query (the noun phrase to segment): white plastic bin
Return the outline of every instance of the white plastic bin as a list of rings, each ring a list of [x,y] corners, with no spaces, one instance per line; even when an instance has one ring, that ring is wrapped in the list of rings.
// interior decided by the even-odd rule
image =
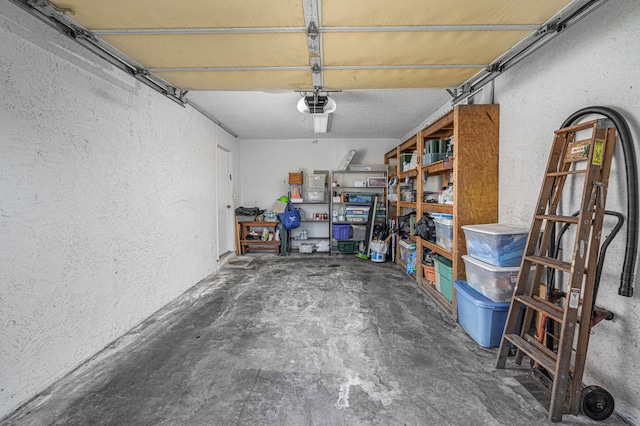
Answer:
[[[504,267],[508,267],[519,266],[525,249],[529,228],[504,224],[480,224],[478,225],[469,225],[461,226],[465,233],[467,253],[474,258],[495,266]]]
[[[324,189],[314,189],[310,188],[307,192],[307,197],[309,202],[324,202],[324,197],[325,193]]]
[[[510,301],[512,297],[515,285],[517,281],[520,267],[499,267],[486,263],[467,255],[462,256],[465,263],[467,283],[472,288],[494,302],[503,302]]]
[[[321,189],[325,189],[326,177],[328,175],[322,174],[309,174],[307,177],[307,184],[309,188]]]

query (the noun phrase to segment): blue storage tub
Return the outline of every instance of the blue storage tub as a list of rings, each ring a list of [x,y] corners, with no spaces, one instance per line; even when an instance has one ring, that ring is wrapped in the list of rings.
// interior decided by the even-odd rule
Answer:
[[[480,345],[484,347],[497,347],[500,345],[503,332],[511,302],[494,302],[476,291],[472,288],[464,280],[454,281],[454,286],[456,290],[458,315],[458,321],[468,334]]]
[[[351,225],[349,224],[333,224],[333,238],[337,240],[342,240],[349,239],[350,237]]]

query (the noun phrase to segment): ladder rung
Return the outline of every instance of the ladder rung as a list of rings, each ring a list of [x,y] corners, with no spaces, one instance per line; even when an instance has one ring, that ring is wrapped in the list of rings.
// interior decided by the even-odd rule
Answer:
[[[574,170],[558,172],[550,172],[545,175],[548,177],[565,176],[569,175],[582,174],[586,173],[586,169],[580,169],[578,170]]]
[[[594,122],[592,121],[588,121],[590,122],[585,122],[572,125],[573,126],[566,127],[559,129],[554,132],[556,134],[569,133],[576,132],[582,130],[589,129],[594,127]],[[599,129],[600,128],[600,124],[599,122],[595,124],[597,124]]]
[[[525,259],[535,263],[549,267],[558,270],[569,273],[571,272],[571,263],[562,261],[552,258],[540,256],[525,256]]]
[[[574,224],[578,224],[580,219],[576,216],[569,216],[547,215],[535,215],[535,219],[546,220],[553,222],[560,222]]]
[[[504,338],[515,345],[517,349],[521,350],[532,359],[539,363],[548,371],[555,374],[556,368],[556,359],[547,353],[548,349],[543,346],[535,339],[528,335],[527,336],[527,340],[516,334],[505,334]]]
[[[544,314],[548,317],[561,324],[563,323],[563,318],[564,312],[561,308],[542,299],[537,297],[532,297],[524,295],[517,295],[513,298],[522,303],[536,311]]]
[[[524,340],[529,341],[534,341],[537,348],[544,354],[555,362],[557,362],[557,353],[543,344],[539,342],[536,338],[526,332],[525,335]],[[573,374],[575,370],[574,365],[570,363],[569,367],[569,371]],[[559,339],[552,336],[557,342]]]
[[[559,336],[556,335],[550,332],[546,331],[544,331],[544,334],[547,338],[552,339],[556,342],[559,342],[560,339]]]

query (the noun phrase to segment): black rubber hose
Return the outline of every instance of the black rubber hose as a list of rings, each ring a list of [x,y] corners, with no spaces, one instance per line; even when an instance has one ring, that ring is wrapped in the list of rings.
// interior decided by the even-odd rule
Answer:
[[[575,112],[564,121],[562,128],[567,127],[586,115],[593,114],[599,114],[609,119],[614,123],[621,141],[624,157],[627,182],[627,213],[628,223],[626,249],[618,294],[627,297],[633,297],[633,284],[638,245],[638,177],[637,164],[634,146],[630,129],[625,119],[616,111],[608,107],[596,106],[590,106]]]
[[[606,252],[609,246],[624,224],[624,216],[617,212],[606,210],[603,212],[608,215],[616,217],[617,221],[610,233],[601,245],[599,251],[599,256],[597,261],[594,285],[594,291],[593,304],[595,305],[599,288]],[[561,241],[564,234],[571,224],[565,223],[561,228],[556,239],[555,245],[555,249],[553,254],[553,258],[558,259],[561,246]],[[551,293],[548,292],[549,297],[555,287],[555,275],[552,275],[551,279],[549,282],[548,287],[552,289]],[[572,216],[576,217],[580,214],[577,210]]]
[[[615,237],[622,227],[624,223],[624,216],[618,212],[608,211],[605,210],[605,214],[615,216],[618,220],[616,224],[610,233],[601,246],[597,265],[596,270],[595,283],[593,297],[593,305],[595,306],[599,288],[600,281],[606,253],[608,247],[611,242]]]

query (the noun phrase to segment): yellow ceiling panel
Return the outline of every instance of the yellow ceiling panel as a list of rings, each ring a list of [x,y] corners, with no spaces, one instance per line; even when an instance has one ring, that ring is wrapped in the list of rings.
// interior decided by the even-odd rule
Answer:
[[[530,31],[429,31],[425,32],[376,32],[326,33],[323,40],[324,66],[352,65],[357,66],[455,64],[488,64],[528,35]]]
[[[212,67],[309,66],[309,59],[306,35],[302,33],[252,33],[248,34],[213,34],[113,35],[102,35],[105,41],[148,68],[195,67]]]
[[[511,25],[542,24],[571,2],[570,0],[409,0],[322,0],[322,25],[329,27],[356,26],[415,26],[438,25]]]
[[[284,90],[311,90],[313,86],[310,71],[269,71],[258,70],[254,71],[206,71],[198,72],[194,71],[178,72],[160,72],[156,74],[171,84],[184,90],[241,90],[245,91]]]
[[[73,9],[65,15],[92,31],[105,42],[173,85],[184,90],[308,90],[320,82],[327,89],[351,89],[453,87],[460,85],[530,35],[535,29],[572,2],[565,0],[320,0],[320,39],[308,40],[305,31],[304,7],[310,4],[298,0],[52,0],[57,7]],[[310,63],[321,65],[321,73],[311,74]],[[445,26],[438,30],[412,27]],[[456,27],[491,26],[483,29]],[[505,25],[522,27],[509,29],[499,28]],[[367,32],[354,27],[369,27]],[[369,28],[377,26],[402,28]],[[311,15],[317,11],[307,10]]]
[[[149,28],[246,28],[271,27],[305,27],[302,4],[300,0],[231,1],[227,0],[65,0],[54,0],[52,3],[59,7],[70,8],[76,13],[70,17],[89,29],[121,29],[134,28],[138,29]]]
[[[324,88],[328,90],[386,89],[419,88],[448,88],[458,86],[482,70],[481,69],[459,68],[439,69],[404,69],[328,70],[324,71]]]

